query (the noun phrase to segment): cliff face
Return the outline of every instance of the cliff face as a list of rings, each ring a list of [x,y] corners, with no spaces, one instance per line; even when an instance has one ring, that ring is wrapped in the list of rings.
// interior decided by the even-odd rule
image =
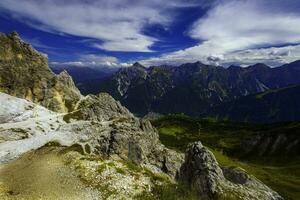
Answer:
[[[51,110],[59,112],[66,112],[70,111],[74,108],[75,104],[81,97],[79,90],[75,86],[70,76],[66,72],[56,75],[49,69],[47,57],[38,52],[31,47],[31,45],[24,43],[19,37],[17,33],[12,33],[8,35],[0,33],[0,91],[5,93],[37,103],[50,109]]]

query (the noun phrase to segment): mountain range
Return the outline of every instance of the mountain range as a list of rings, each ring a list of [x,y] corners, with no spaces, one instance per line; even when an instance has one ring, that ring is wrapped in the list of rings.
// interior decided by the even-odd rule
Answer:
[[[300,121],[300,114],[300,85],[293,85],[287,87],[276,89],[268,90],[264,92],[256,94],[250,95],[245,96],[232,101],[222,103],[218,106],[211,108],[209,115],[219,118],[224,119],[229,119],[235,121],[239,121],[242,119],[243,121],[258,122],[268,123],[272,122],[293,121]]]
[[[251,101],[252,97],[251,95],[264,92],[271,90],[287,87],[291,85],[300,84],[300,61],[294,62],[273,68],[261,63],[246,67],[232,66],[226,68],[218,66],[207,65],[200,62],[183,64],[179,66],[170,66],[166,65],[158,66],[154,66],[147,68],[138,63],[133,64],[131,67],[121,69],[111,76],[105,79],[84,81],[77,85],[83,94],[103,92],[107,92],[124,105],[131,111],[139,115],[145,115],[150,112],[165,114],[174,113],[183,113],[192,116],[198,116],[202,117],[213,116],[218,117],[223,116],[230,119],[241,121],[248,121],[246,120],[268,122],[292,120],[300,119],[300,114],[290,115],[280,115],[268,118],[272,110],[279,110],[276,103],[263,108],[269,110],[261,112],[262,116],[251,117],[242,114],[237,117],[229,112],[223,115],[221,107],[226,107],[230,104],[235,105],[243,101],[239,98],[247,99],[252,102],[247,106],[251,110],[250,105],[257,107],[258,99]],[[295,94],[281,97],[287,98],[286,102],[297,101]],[[286,93],[279,92],[277,95],[285,95]],[[284,101],[281,101],[281,107],[284,107]],[[237,108],[234,112],[240,112]]]
[[[72,77],[75,83],[78,83],[90,80],[101,80],[106,78],[110,76],[116,72],[119,68],[110,68],[106,67],[96,68],[84,66],[73,66],[67,65],[69,66],[57,65],[51,65],[50,68],[54,73],[58,74],[64,71],[67,71]]]

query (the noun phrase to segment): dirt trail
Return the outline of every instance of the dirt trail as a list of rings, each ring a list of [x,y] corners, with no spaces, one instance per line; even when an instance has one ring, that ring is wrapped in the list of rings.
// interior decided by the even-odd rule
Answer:
[[[98,199],[99,194],[94,190],[85,186],[81,181],[64,163],[58,153],[58,150],[52,147],[45,148],[27,153],[18,159],[9,163],[4,165],[0,165],[0,199],[14,200],[18,199],[27,200],[82,200],[94,200]]]

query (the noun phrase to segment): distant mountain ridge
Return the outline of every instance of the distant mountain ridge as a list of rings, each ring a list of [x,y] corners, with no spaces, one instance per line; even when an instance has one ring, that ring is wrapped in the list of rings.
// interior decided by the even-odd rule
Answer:
[[[93,80],[99,80],[104,79],[110,76],[115,73],[118,69],[119,68],[107,68],[103,67],[98,69],[89,67],[69,66],[59,66],[54,65],[50,66],[51,70],[55,73],[58,74],[65,70],[66,71],[71,75],[75,83],[78,84],[84,81]]]
[[[105,80],[93,81],[87,83],[83,83],[79,87],[83,94],[92,93],[96,93],[104,91],[110,94],[133,112],[142,115],[152,112],[167,114],[168,113],[183,113],[194,116],[206,116],[212,107],[252,94],[264,92],[271,89],[275,89],[284,87],[294,84],[300,84],[300,61],[273,68],[261,63],[244,68],[236,66],[231,66],[227,68],[216,66],[206,65],[200,62],[183,64],[177,67],[164,65],[160,66],[154,66],[147,68],[136,62],[132,67],[120,69],[117,73]]]
[[[224,103],[211,109],[208,115],[224,119],[229,119],[235,121],[251,121],[268,123],[268,122],[291,121],[300,121],[300,85],[294,85],[288,87],[270,90],[262,93],[245,96],[233,101]]]

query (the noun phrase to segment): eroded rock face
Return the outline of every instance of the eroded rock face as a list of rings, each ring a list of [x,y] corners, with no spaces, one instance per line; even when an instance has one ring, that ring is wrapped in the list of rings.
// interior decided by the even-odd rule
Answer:
[[[56,75],[49,69],[47,57],[33,49],[30,45],[23,42],[19,37],[17,33],[12,33],[8,35],[0,33],[0,91],[11,95],[31,101],[44,106],[51,110],[59,112],[69,112],[74,108],[75,104],[81,97],[79,90],[77,89],[70,76],[66,72]]]
[[[212,153],[205,148],[199,141],[198,143],[194,143],[189,146],[186,152],[184,164],[181,166],[179,179],[185,183],[189,185],[198,192],[200,197],[208,199],[214,199],[218,195],[219,189],[218,185],[220,181],[224,179],[221,168],[219,167],[217,162],[215,158]]]
[[[257,136],[243,142],[240,147],[240,155],[243,156],[270,156],[279,155],[293,157],[291,156],[296,156],[300,154],[300,140],[298,135],[298,131],[290,134],[281,133],[267,134],[265,134],[257,135]]]
[[[97,131],[90,131],[92,134],[85,134],[89,139],[88,145],[92,153],[96,154],[100,154],[108,156],[118,155],[122,158],[127,159],[137,164],[155,168],[154,170],[158,170],[166,173],[173,177],[175,177],[181,164],[183,161],[183,155],[168,149],[160,143],[157,131],[148,120],[145,120],[134,117],[129,111],[118,102],[113,99],[110,95],[103,93],[96,96],[94,95],[89,95],[79,101],[74,112],[68,115],[68,121],[74,124],[74,120],[82,120],[92,122],[90,127],[95,127],[100,126]]]
[[[75,109],[81,117],[81,118],[85,120],[104,121],[110,120],[114,118],[134,118],[132,114],[124,107],[117,101],[114,100],[109,94],[105,93],[101,93],[97,95],[89,95],[81,99],[77,104],[75,108]]]
[[[87,104],[82,103],[73,113],[67,114],[62,114],[51,111],[43,107],[23,99],[20,99],[0,92],[0,98],[1,102],[0,109],[0,162],[14,159],[28,151],[40,148],[47,143],[54,141],[59,143],[64,146],[81,146],[84,153],[104,156],[108,158],[116,156],[126,160],[129,160],[141,166],[145,166],[161,173],[164,172],[174,178],[177,173],[180,165],[183,161],[183,156],[175,152],[164,147],[159,141],[158,134],[149,121],[136,118],[117,102],[107,94],[103,94],[90,97]]]
[[[199,198],[211,200],[220,199],[239,199],[243,200],[247,199],[256,200],[281,200],[283,198],[255,178],[247,174],[243,170],[234,168],[225,168],[221,169],[213,154],[200,143],[202,142],[197,142],[190,144],[186,152],[185,161],[181,167],[179,175],[179,180],[188,185],[194,190],[198,192]]]

